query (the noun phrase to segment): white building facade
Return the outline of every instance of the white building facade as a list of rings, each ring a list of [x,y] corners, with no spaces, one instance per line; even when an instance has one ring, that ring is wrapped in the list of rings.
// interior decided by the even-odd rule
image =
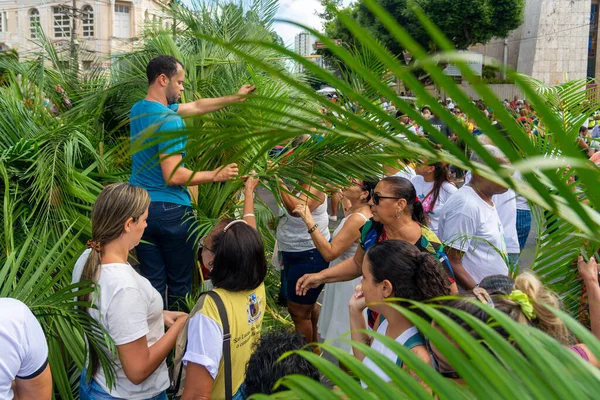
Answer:
[[[311,60],[316,63],[320,66],[322,66],[322,57],[314,55],[315,53],[315,48],[316,38],[307,32],[301,32],[295,36],[295,42],[294,51],[301,56],[305,57],[312,56]],[[297,72],[303,72],[304,69],[301,65],[297,64],[296,69]]]
[[[66,49],[71,47],[73,17],[76,17],[76,44],[81,50],[81,61],[83,69],[100,65],[106,66],[111,56],[133,50],[136,41],[142,39],[145,28],[150,26],[171,28],[173,21],[167,18],[163,8],[169,0],[133,0],[129,1],[111,0],[76,0],[76,11],[73,12],[73,1],[31,0],[0,0],[0,51],[16,50],[22,59],[40,50],[37,41],[40,28],[45,36],[54,42],[60,51],[62,43]]]
[[[295,46],[294,48],[296,53],[302,56],[308,56],[314,53],[314,46],[316,39],[310,33],[306,32],[301,32],[295,36]]]

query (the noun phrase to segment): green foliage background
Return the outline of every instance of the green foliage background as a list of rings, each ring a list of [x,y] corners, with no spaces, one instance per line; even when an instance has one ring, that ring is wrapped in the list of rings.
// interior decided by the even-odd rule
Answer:
[[[393,165],[399,158],[441,160],[474,171],[525,196],[533,206],[540,231],[533,269],[562,296],[570,315],[579,316],[582,289],[572,262],[582,249],[588,255],[597,251],[600,228],[598,213],[580,200],[586,197],[592,205],[599,202],[598,169],[584,157],[576,146],[577,128],[599,105],[588,100],[584,80],[550,88],[512,71],[507,72],[538,112],[546,136],[531,139],[487,87],[458,59],[464,77],[494,111],[503,131],[484,117],[441,68],[429,51],[434,47],[451,59],[460,42],[457,36],[437,27],[425,1],[420,8],[402,8],[418,19],[404,25],[388,3],[367,1],[356,7],[377,20],[377,29],[361,23],[352,12],[327,10],[356,46],[352,48],[333,46],[332,37],[313,32],[346,67],[340,78],[281,46],[271,27],[277,1],[258,0],[250,2],[212,4],[198,1],[190,10],[174,2],[169,10],[179,22],[176,33],[149,30],[142,49],[115,59],[110,75],[64,67],[69,55],[56,50],[48,39],[40,35],[40,52],[34,59],[17,61],[14,57],[0,56],[0,195],[1,213],[0,295],[21,298],[41,320],[50,344],[50,359],[57,398],[75,398],[78,375],[85,362],[85,333],[91,346],[112,349],[111,341],[92,319],[76,310],[75,294],[92,290],[84,285],[70,286],[72,267],[90,233],[89,211],[103,184],[128,178],[130,149],[127,124],[129,108],[146,93],[145,64],[157,54],[171,54],[185,63],[187,79],[184,101],[233,93],[244,83],[257,84],[257,93],[248,101],[213,114],[185,120],[189,138],[185,163],[195,169],[212,169],[226,162],[239,162],[242,174],[255,169],[266,187],[275,192],[278,176],[297,183],[344,185],[348,176],[362,178],[381,174],[382,165]],[[484,339],[485,346],[439,314],[433,306],[416,305],[442,325],[465,352],[460,352],[426,322],[401,308],[452,362],[470,387],[461,388],[424,367],[401,347],[388,343],[441,398],[591,398],[598,393],[598,372],[547,336],[495,314],[496,321],[510,331],[522,352],[499,339],[489,327],[461,314]],[[369,392],[330,362],[302,351],[349,398],[431,398],[411,377],[372,352],[368,353],[394,380],[393,386],[380,381],[359,363],[325,344],[324,348],[342,361],[370,386]],[[383,96],[429,131],[433,128],[388,85],[390,75],[398,78],[456,132],[471,150],[479,152],[487,165],[472,165],[464,151],[433,131],[443,151],[415,136],[379,107],[376,100]],[[391,48],[393,44],[411,55],[431,77],[513,162],[510,168],[501,167],[454,117],[441,107]],[[239,193],[242,181],[203,185],[199,190],[197,236],[205,235],[219,218],[235,216],[240,206]],[[300,377],[286,377],[283,383],[292,390],[275,396],[283,398],[339,398],[339,394]],[[287,70],[288,59],[303,65],[310,75],[337,88],[343,101],[334,105],[315,93],[305,78]],[[269,149],[307,131],[327,134],[270,165],[266,162]],[[273,248],[272,212],[258,200],[259,227],[269,253]],[[270,269],[267,284],[270,292],[268,325],[290,322],[280,314],[272,298],[277,291],[278,273]],[[598,340],[567,315],[560,315],[583,343],[600,356]],[[499,2],[476,2],[486,21],[501,21],[492,10]],[[59,108],[56,117],[45,107],[46,98]],[[575,187],[566,180],[575,173],[579,177]],[[517,169],[526,180],[514,180],[511,175]],[[69,103],[57,89],[57,83],[65,89]],[[329,107],[334,114],[322,115],[321,107]],[[418,28],[427,39],[411,30],[418,20]],[[481,25],[478,38],[490,34]],[[510,9],[518,13],[520,1]]]

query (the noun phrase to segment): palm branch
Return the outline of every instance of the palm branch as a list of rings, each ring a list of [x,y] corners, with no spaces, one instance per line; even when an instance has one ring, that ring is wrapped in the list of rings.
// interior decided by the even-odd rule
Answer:
[[[417,327],[445,357],[464,381],[465,385],[461,386],[439,374],[411,351],[390,338],[372,331],[363,332],[380,341],[395,353],[406,365],[406,369],[398,368],[397,364],[363,343],[346,340],[367,356],[391,378],[391,382],[385,382],[370,369],[351,355],[326,342],[318,346],[331,354],[335,361],[343,363],[350,372],[345,372],[332,362],[316,355],[309,349],[293,352],[305,358],[338,388],[333,391],[321,383],[302,376],[294,375],[284,377],[275,385],[289,389],[269,396],[255,395],[253,399],[275,398],[280,399],[337,399],[341,397],[352,399],[490,399],[503,399],[515,397],[529,399],[594,398],[600,383],[598,370],[571,350],[537,329],[515,322],[502,312],[473,300],[475,304],[489,313],[493,319],[487,324],[469,314],[448,307],[414,303],[412,309],[393,306]],[[574,319],[563,312],[555,310],[562,321],[570,327],[580,340],[596,354],[600,350],[600,342]],[[510,336],[510,342],[497,332],[503,328]],[[368,385],[368,389],[362,388],[356,377]],[[462,328],[456,321],[462,321],[469,331]],[[432,393],[420,385],[419,380],[430,389]],[[426,318],[416,314],[416,310],[420,311]],[[430,320],[435,321],[437,327],[433,327]],[[444,330],[448,335],[441,334],[440,329]]]
[[[112,342],[101,326],[86,312],[78,306],[92,307],[91,303],[79,302],[77,297],[95,290],[88,282],[71,284],[71,270],[83,247],[77,238],[80,234],[71,232],[72,228],[68,229],[56,240],[50,232],[44,233],[41,228],[35,228],[19,244],[8,248],[0,257],[0,297],[11,297],[22,301],[30,308],[42,326],[48,343],[49,353],[49,361],[56,393],[63,399],[74,398],[72,383],[78,379],[81,370],[86,364],[87,346],[95,348],[99,355],[99,360],[111,385],[115,378],[112,363],[107,356]]]

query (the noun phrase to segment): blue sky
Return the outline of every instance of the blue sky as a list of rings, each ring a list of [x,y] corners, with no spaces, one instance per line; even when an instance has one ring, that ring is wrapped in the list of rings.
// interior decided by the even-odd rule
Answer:
[[[319,0],[280,0],[279,10],[276,16],[277,19],[294,21],[318,30],[322,30],[322,24],[317,14],[322,8]],[[302,29],[285,23],[277,22],[274,25],[275,30],[282,38],[287,46],[293,47],[295,35],[299,33]],[[352,0],[344,0],[344,4],[349,4]],[[188,4],[193,0],[183,0]]]

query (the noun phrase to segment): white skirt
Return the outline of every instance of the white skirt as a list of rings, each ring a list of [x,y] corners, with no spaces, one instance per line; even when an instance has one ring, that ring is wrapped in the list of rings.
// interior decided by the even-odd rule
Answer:
[[[343,336],[344,339],[350,339],[349,331],[350,327],[348,303],[355,290],[355,288],[361,281],[360,277],[350,281],[326,284],[324,290],[323,303],[318,322],[318,331],[321,338],[325,341],[327,340],[338,339]],[[331,344],[338,348],[346,351],[352,354],[352,349],[350,344],[339,340],[334,340]]]

